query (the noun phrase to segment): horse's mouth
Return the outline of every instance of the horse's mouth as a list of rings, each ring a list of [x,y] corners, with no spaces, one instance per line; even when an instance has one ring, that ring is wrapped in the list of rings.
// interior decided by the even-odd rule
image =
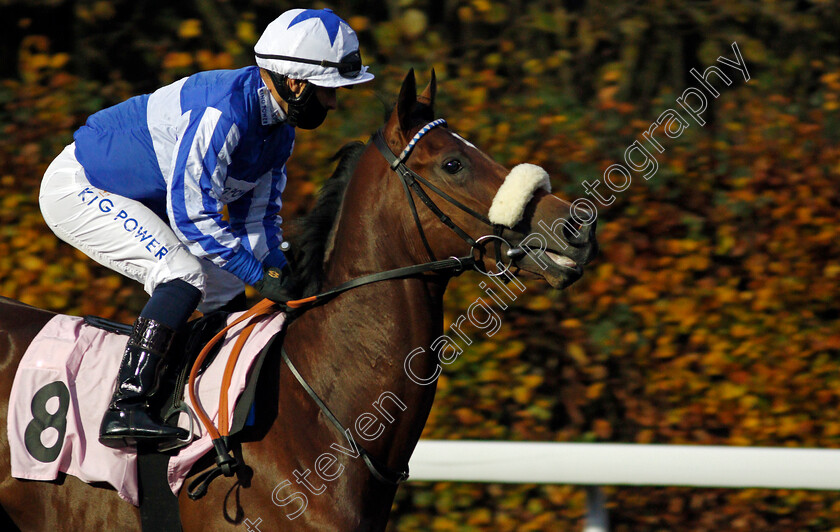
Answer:
[[[516,263],[519,268],[543,278],[555,289],[563,289],[569,286],[578,280],[583,274],[583,268],[573,260],[555,251],[549,250],[543,251],[539,250],[535,250],[521,257]],[[540,259],[547,266],[544,270],[541,265],[535,259],[532,254]]]

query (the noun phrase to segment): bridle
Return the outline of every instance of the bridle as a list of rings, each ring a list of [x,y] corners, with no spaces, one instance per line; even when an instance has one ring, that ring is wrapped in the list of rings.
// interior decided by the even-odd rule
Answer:
[[[435,255],[429,244],[418,215],[412,192],[413,191],[420,199],[438,218],[442,222],[453,231],[473,249],[478,243],[439,208],[419,184],[421,183],[454,206],[486,224],[493,225],[486,217],[476,212],[455,199],[406,166],[405,162],[419,139],[433,128],[441,126],[445,127],[446,123],[445,119],[437,119],[423,127],[412,139],[399,156],[394,155],[386,143],[382,129],[378,130],[372,137],[373,143],[389,164],[390,168],[399,176],[417,229],[424,245],[430,257],[434,259]]]
[[[488,218],[463,204],[406,166],[405,162],[417,143],[423,136],[434,128],[447,125],[445,119],[437,119],[427,124],[418,131],[398,157],[387,147],[382,128],[372,135],[371,141],[387,161],[390,167],[399,177],[407,198],[410,210],[419,234],[428,254],[433,260],[429,262],[375,273],[353,279],[321,293],[301,299],[288,301],[284,304],[287,309],[301,309],[308,308],[356,287],[384,280],[406,278],[429,272],[450,272],[457,276],[470,268],[489,276],[502,276],[506,274],[515,259],[526,252],[521,248],[515,247],[502,237],[505,226],[491,222]],[[440,220],[470,246],[469,255],[437,260],[426,236],[419,218],[413,195],[414,193]],[[474,239],[439,208],[423,188],[421,184],[457,208],[492,228],[492,234],[487,234]],[[495,257],[498,270],[494,272],[486,271],[481,260],[486,251],[485,247],[488,242],[495,242]],[[508,246],[507,252],[502,254],[502,245]],[[507,264],[503,264],[503,254],[508,258]]]

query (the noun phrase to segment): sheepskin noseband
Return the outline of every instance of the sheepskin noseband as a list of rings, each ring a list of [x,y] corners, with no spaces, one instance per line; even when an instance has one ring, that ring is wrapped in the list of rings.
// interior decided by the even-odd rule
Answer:
[[[533,196],[537,189],[541,188],[550,193],[551,189],[548,173],[541,167],[533,164],[524,163],[515,166],[507,176],[496,194],[489,210],[488,217],[492,223],[512,228],[522,219],[526,206]]]

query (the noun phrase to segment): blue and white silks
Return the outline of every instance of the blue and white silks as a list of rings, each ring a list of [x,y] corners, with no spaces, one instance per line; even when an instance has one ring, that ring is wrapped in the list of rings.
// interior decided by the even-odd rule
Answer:
[[[237,70],[202,72],[180,80],[150,94],[138,96],[92,115],[75,134],[76,156],[91,184],[106,191],[139,201],[166,220],[193,255],[207,259],[251,285],[262,277],[262,265],[283,267],[287,261],[279,247],[281,236],[279,211],[286,182],[285,164],[291,154],[294,143],[294,128],[279,122],[274,103],[255,66]],[[228,208],[229,222],[224,220],[221,212],[224,205]]]

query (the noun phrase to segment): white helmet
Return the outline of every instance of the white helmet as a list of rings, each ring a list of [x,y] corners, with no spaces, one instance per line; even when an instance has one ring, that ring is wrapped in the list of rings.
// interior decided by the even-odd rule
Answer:
[[[329,9],[294,9],[285,12],[268,25],[255,46],[256,63],[259,67],[294,79],[307,80],[315,85],[323,87],[338,87],[367,82],[374,78],[373,74],[367,72],[368,67],[362,65],[358,39],[355,32],[348,24]]]

